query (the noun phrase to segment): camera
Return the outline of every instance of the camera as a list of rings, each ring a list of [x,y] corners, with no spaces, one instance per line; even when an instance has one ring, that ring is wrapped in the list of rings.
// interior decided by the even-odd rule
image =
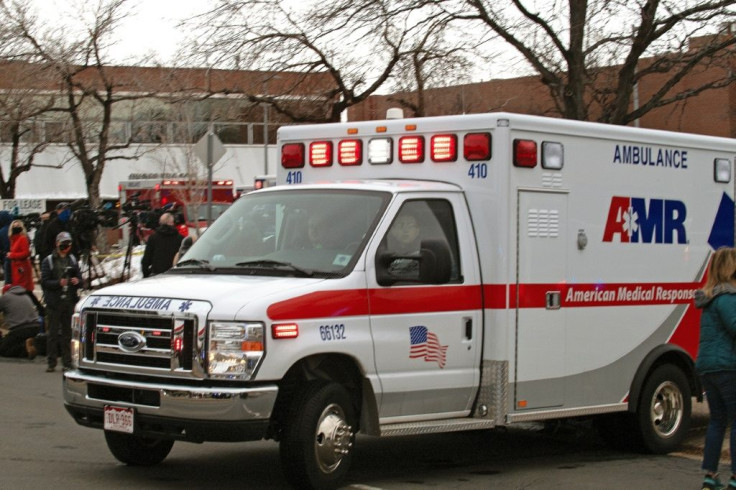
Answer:
[[[69,282],[73,275],[73,269],[71,266],[67,266],[64,270],[63,274],[62,279],[66,279],[66,283],[62,288],[61,299],[63,300],[67,299],[68,295],[69,287]]]

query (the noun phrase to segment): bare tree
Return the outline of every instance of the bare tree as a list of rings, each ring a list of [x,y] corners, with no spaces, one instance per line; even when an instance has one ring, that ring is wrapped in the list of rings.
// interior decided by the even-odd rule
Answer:
[[[736,75],[729,65],[736,39],[729,30],[734,17],[734,0],[549,0],[498,2],[487,0],[437,0],[452,18],[466,21],[498,36],[520,54],[547,87],[559,114],[568,119],[595,120],[616,124],[628,124],[654,109],[695,96],[706,90],[724,87],[732,83]],[[695,86],[681,83],[688,75],[709,67],[710,78]],[[638,94],[635,88],[647,79],[658,88],[651,93]]]
[[[412,116],[421,117],[427,115],[427,89],[469,82],[473,71],[473,58],[477,57],[479,46],[473,36],[459,35],[458,30],[450,27],[450,19],[446,16],[434,16],[427,19],[422,28],[413,35],[411,47],[397,65],[391,80],[394,94],[389,96],[389,100],[412,112]]]
[[[15,198],[16,180],[35,165],[36,157],[48,146],[46,130],[42,116],[52,110],[57,98],[46,90],[39,90],[39,85],[31,85],[30,80],[37,82],[48,78],[49,73],[43,66],[15,61],[6,61],[0,65],[3,75],[2,80],[3,86],[0,90],[0,140],[3,144],[0,148],[0,155],[7,163],[7,174],[0,166],[0,198]]]
[[[428,64],[427,48],[433,45],[429,40],[421,42],[422,34],[431,18],[442,11],[434,6],[405,8],[403,3],[386,0],[338,0],[331,2],[286,3],[279,0],[223,0],[217,8],[197,19],[200,25],[211,26],[205,42],[195,47],[212,64],[226,64],[230,67],[246,66],[265,71],[261,86],[253,87],[249,96],[252,101],[270,104],[276,112],[287,116],[293,121],[337,121],[345,109],[364,100],[384,85],[401,60],[418,50],[423,50],[416,58],[419,63]],[[305,104],[303,99],[296,105],[293,98],[282,95],[301,92],[322,95]],[[284,71],[302,75],[285,78],[275,73]]]
[[[127,0],[100,0],[93,5],[86,5],[76,12],[78,24],[84,26],[77,34],[65,28],[48,27],[32,14],[23,1],[1,3],[0,7],[6,22],[23,44],[28,57],[49,68],[55,72],[60,97],[65,101],[56,108],[68,114],[68,148],[79,162],[84,173],[90,206],[97,208],[100,203],[99,185],[106,163],[116,159],[135,159],[139,156],[135,151],[121,152],[132,147],[136,135],[132,132],[119,131],[115,135],[116,124],[113,118],[114,107],[119,112],[125,110],[134,112],[135,101],[151,97],[152,93],[144,93],[130,80],[125,80],[105,59],[117,25],[127,16],[125,9]]]

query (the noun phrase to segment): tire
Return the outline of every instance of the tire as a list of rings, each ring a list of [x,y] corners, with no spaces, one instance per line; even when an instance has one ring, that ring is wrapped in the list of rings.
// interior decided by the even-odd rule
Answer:
[[[158,464],[164,460],[170,452],[174,444],[174,440],[168,440],[142,437],[120,433],[105,431],[105,437],[107,445],[110,451],[117,460],[128,465],[135,466],[150,466]]]
[[[672,364],[665,364],[658,367],[651,373],[643,387],[637,408],[636,417],[637,427],[644,450],[657,454],[665,454],[678,448],[685,438],[690,427],[692,403],[690,385],[682,370]]]
[[[285,425],[280,444],[280,455],[285,475],[291,484],[299,488],[336,488],[347,473],[352,460],[355,436],[356,418],[355,411],[349,392],[339,384],[323,381],[317,381],[309,384],[291,408]]]

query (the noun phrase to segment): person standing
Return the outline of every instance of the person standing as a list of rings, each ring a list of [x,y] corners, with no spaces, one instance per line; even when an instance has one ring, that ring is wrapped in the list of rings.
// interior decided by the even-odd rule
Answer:
[[[42,261],[56,249],[56,238],[60,232],[69,232],[69,220],[70,222],[72,212],[70,203],[63,202],[56,205],[56,217],[51,219],[44,233],[45,246],[43,249],[47,255],[39,258]]]
[[[2,262],[5,284],[10,284],[11,280],[11,275],[9,265],[6,259],[6,256],[10,249],[9,234],[10,224],[13,220],[12,215],[7,211],[0,211],[0,262]]]
[[[10,284],[22,286],[26,291],[33,292],[34,288],[33,274],[31,258],[30,242],[24,225],[21,220],[14,220],[10,226],[9,234],[10,248],[6,256],[10,263]]]
[[[172,267],[174,258],[179,250],[183,237],[179,233],[174,226],[174,216],[170,213],[163,213],[159,220],[159,226],[153,234],[148,238],[143,256],[141,262],[143,277],[147,277],[165,272]]]
[[[64,371],[71,368],[71,321],[75,304],[78,299],[78,290],[82,284],[81,272],[76,257],[71,253],[72,237],[68,232],[60,232],[56,238],[56,249],[43,260],[41,267],[42,286],[47,305],[46,309],[47,319],[46,323],[48,372],[54,372],[57,362],[57,358],[61,356]]]
[[[736,277],[736,248],[721,248],[714,253],[708,269],[707,279],[703,289],[695,292],[694,303],[702,312],[698,355],[695,363],[696,371],[700,375],[708,404],[710,417],[705,439],[702,469],[706,472],[702,486],[704,490],[723,488],[718,476],[718,466],[727,425],[731,425],[730,435],[731,455],[731,476],[727,488],[736,489]]]
[[[52,249],[49,251],[46,238],[46,231],[48,228],[51,221],[56,218],[56,211],[51,212],[45,212],[40,215],[41,222],[34,235],[33,242],[35,253],[38,259],[39,267],[41,261],[50,253],[54,250]]]

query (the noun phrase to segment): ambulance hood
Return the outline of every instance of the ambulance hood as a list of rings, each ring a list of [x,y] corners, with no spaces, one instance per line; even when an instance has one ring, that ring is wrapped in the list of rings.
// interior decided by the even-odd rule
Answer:
[[[326,279],[262,276],[252,276],[220,274],[216,275],[194,275],[164,274],[145,279],[111,286],[97,291],[80,303],[86,307],[97,305],[93,303],[95,297],[167,298],[175,300],[203,301],[211,304],[210,316],[222,319],[235,318],[241,309],[260,301],[265,309],[274,302],[308,293]]]

